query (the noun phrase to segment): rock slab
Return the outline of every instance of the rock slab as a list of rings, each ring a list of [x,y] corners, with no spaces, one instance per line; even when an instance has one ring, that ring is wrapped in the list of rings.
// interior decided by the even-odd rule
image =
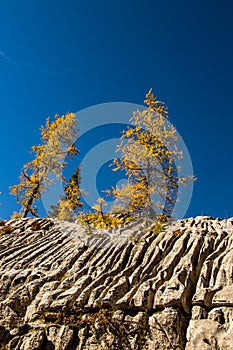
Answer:
[[[196,349],[221,350],[233,349],[233,218],[221,220],[208,217],[198,217],[169,222],[159,233],[142,220],[112,231],[94,231],[76,224],[48,219],[20,219],[0,222],[0,349],[41,350],[73,350],[135,349],[192,350]]]

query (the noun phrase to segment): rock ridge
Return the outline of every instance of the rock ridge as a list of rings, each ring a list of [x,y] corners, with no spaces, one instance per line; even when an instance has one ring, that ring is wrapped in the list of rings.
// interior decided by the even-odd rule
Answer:
[[[123,228],[96,231],[78,224],[59,221],[47,218],[41,219],[20,219],[0,221],[0,349],[40,350],[61,349],[67,350],[134,349],[180,349],[184,350],[209,349],[233,349],[233,217],[223,220],[205,216],[199,216],[170,222],[159,228],[143,219],[139,219]]]

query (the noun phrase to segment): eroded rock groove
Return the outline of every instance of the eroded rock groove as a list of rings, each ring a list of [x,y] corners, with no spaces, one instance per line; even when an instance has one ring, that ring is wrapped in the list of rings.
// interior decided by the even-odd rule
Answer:
[[[161,232],[154,233],[152,227],[142,220],[122,228],[110,231],[87,232],[86,228],[74,223],[63,222],[50,219],[28,219],[1,221],[0,226],[1,233],[0,240],[0,341],[2,349],[48,349],[86,350],[115,349],[179,349],[183,350],[206,349],[233,349],[233,219],[220,220],[209,217],[198,217],[169,222]]]

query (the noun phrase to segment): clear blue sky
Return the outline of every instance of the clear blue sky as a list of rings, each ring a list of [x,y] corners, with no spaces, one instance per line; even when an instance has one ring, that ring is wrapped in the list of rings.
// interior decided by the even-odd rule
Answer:
[[[233,91],[233,3],[229,1],[186,0],[94,1],[52,1],[31,1],[1,0],[0,5],[0,105],[1,127],[0,147],[1,167],[0,184],[1,198],[0,216],[7,219],[17,207],[14,197],[8,194],[8,187],[18,182],[18,177],[22,165],[30,159],[29,151],[32,145],[39,143],[39,127],[44,124],[46,117],[71,111],[76,112],[86,107],[101,103],[119,101],[141,104],[148,89],[152,87],[159,98],[167,103],[170,113],[170,119],[182,136],[189,150],[195,174],[199,179],[194,188],[193,198],[186,216],[209,215],[218,217],[233,216],[233,187],[232,183],[233,165],[232,159],[233,145],[232,138],[233,126],[232,99]]]

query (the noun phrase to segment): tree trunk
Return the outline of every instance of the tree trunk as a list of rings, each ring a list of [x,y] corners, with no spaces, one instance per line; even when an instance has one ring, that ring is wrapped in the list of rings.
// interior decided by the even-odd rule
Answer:
[[[39,190],[39,182],[37,182],[36,185],[33,190],[29,199],[28,200],[26,205],[25,205],[22,217],[25,218],[26,218],[29,212],[31,212],[32,214],[32,215],[36,216],[36,214],[33,214],[32,210],[31,207],[34,201],[38,194]]]

